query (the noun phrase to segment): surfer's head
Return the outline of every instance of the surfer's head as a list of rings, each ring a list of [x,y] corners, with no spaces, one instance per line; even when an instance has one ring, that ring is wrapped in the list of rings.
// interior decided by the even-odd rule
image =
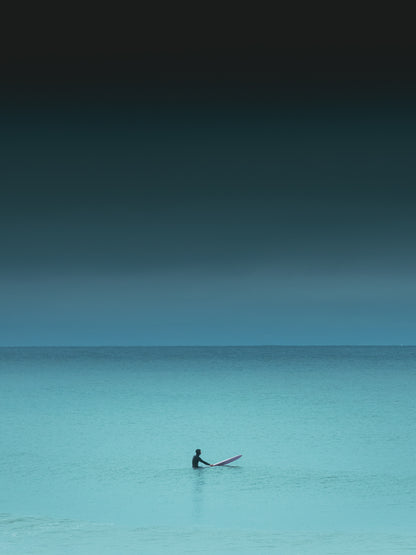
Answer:
[[[201,450],[200,449],[196,449],[196,454],[199,455],[201,454]]]

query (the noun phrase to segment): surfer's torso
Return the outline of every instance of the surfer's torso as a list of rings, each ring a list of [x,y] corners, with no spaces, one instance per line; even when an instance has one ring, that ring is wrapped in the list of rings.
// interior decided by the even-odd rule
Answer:
[[[209,466],[209,463],[206,462],[202,460],[200,456],[196,455],[194,455],[192,461],[192,467],[194,468],[198,468],[198,463],[200,462],[204,464]]]

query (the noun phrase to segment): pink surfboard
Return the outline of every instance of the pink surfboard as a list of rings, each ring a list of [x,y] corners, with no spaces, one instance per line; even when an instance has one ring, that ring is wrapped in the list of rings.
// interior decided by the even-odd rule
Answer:
[[[233,457],[232,457],[219,462],[212,465],[213,466],[221,466],[226,465],[240,458],[243,455],[238,455]]]

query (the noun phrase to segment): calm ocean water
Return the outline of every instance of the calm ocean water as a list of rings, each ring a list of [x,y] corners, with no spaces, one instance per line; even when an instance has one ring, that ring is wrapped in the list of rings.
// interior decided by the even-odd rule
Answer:
[[[75,555],[180,554],[184,553],[383,554],[416,552],[416,347],[233,347],[221,348],[0,348],[0,494],[0,554]],[[191,460],[196,448],[202,448],[202,458],[212,463],[237,454],[244,456],[229,467],[191,469]]]

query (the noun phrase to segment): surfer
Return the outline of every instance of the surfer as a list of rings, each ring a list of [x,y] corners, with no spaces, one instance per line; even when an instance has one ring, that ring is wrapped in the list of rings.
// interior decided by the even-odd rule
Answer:
[[[198,463],[200,462],[208,466],[213,466],[209,463],[201,459],[200,454],[201,454],[201,450],[200,449],[196,449],[196,453],[193,457],[192,462],[192,467],[194,468],[198,468]]]

